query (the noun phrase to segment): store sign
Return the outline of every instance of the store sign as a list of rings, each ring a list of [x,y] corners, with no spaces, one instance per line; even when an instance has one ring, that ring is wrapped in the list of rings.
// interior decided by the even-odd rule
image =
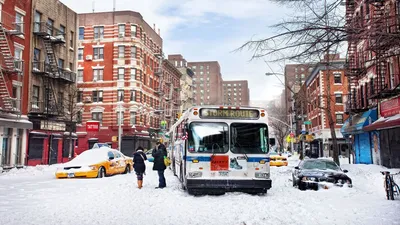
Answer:
[[[209,109],[203,108],[205,109],[200,109],[200,117],[205,119],[209,118],[210,119],[258,119],[260,115],[259,110],[243,109]]]
[[[86,131],[91,131],[98,132],[100,128],[100,122],[98,121],[90,121],[86,122]]]
[[[400,114],[400,95],[399,97],[385,101],[380,104],[380,115],[383,117],[388,117]]]
[[[41,130],[58,131],[65,131],[66,129],[66,124],[64,123],[52,121],[44,120],[42,120],[40,124],[40,126]]]

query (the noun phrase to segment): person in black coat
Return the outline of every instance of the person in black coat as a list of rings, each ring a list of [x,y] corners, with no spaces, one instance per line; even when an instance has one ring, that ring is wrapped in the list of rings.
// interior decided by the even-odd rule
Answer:
[[[143,176],[145,172],[146,168],[145,162],[147,159],[145,152],[144,154],[144,149],[140,146],[139,146],[133,156],[133,165],[137,178],[138,188],[141,189],[143,185]]]
[[[153,170],[157,171],[158,172],[159,180],[159,186],[155,188],[165,188],[166,186],[166,182],[164,174],[166,167],[164,163],[164,157],[168,156],[167,155],[167,151],[165,145],[160,142],[157,142],[155,147],[152,152],[152,156],[154,157],[154,161]]]

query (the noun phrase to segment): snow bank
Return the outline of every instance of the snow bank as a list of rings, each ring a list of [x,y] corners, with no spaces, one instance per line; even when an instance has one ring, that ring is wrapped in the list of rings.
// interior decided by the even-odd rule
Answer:
[[[60,164],[55,164],[53,165],[46,165],[28,166],[20,169],[14,168],[8,171],[3,171],[3,173],[0,173],[0,177],[15,177],[38,176],[45,175],[54,174],[58,167],[60,167]]]

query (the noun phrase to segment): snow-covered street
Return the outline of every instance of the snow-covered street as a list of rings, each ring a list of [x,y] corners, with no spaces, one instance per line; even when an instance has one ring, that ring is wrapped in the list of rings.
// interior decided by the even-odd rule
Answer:
[[[353,180],[354,188],[335,188],[327,190],[313,191],[301,191],[292,187],[291,176],[291,170],[297,161],[290,161],[289,167],[272,168],[273,187],[266,196],[256,196],[240,193],[229,193],[222,196],[208,196],[194,197],[181,190],[178,181],[168,169],[166,173],[168,188],[162,190],[154,189],[158,182],[157,173],[151,170],[151,162],[147,168],[147,175],[144,179],[144,188],[140,190],[136,188],[136,178],[134,173],[126,175],[118,175],[101,179],[70,179],[58,180],[53,177],[57,166],[41,166],[18,170],[13,170],[0,176],[0,224],[5,225],[55,225],[136,224],[169,224],[173,225],[204,224],[232,225],[297,224],[400,224],[400,198],[393,201],[386,200],[383,185],[383,177],[379,172],[383,168],[375,165],[342,165],[343,169],[349,170],[349,175]]]

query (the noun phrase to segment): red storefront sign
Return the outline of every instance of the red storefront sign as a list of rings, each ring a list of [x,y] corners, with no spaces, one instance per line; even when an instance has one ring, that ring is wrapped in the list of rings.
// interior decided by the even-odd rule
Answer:
[[[90,121],[86,122],[86,131],[93,131],[98,132],[100,128],[100,122],[98,121]]]
[[[380,115],[383,117],[388,117],[400,114],[400,95],[399,97],[386,101],[382,102],[380,105]]]

